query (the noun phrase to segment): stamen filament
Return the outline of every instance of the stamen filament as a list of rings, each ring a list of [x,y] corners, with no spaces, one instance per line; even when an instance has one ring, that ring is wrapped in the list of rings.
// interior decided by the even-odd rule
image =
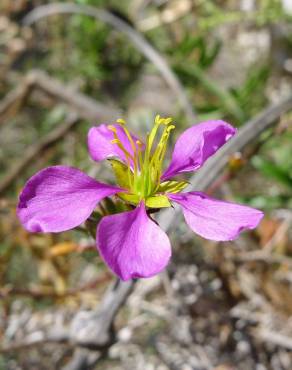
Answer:
[[[123,130],[125,133],[129,141],[134,154],[132,158],[133,158],[134,170],[135,177],[136,177],[138,170],[137,155],[137,149],[135,144],[130,133],[129,132],[126,127],[122,126]]]
[[[138,147],[137,151],[138,153],[138,162],[140,170],[141,188],[141,194],[144,194],[144,187],[145,189],[144,180],[144,176],[145,176],[143,163],[143,159],[142,152],[143,144],[138,140],[137,139],[136,143]]]
[[[133,159],[133,158],[126,150],[121,143],[119,139],[115,139],[111,140],[112,145],[113,144],[117,144],[120,149],[124,152],[126,158],[127,164],[127,170],[128,180],[131,187],[132,189],[133,185],[131,174],[131,164],[130,159],[134,160]]]
[[[116,144],[124,153],[126,157],[128,157],[134,161],[134,157],[126,150],[119,139],[116,138],[112,140],[111,141],[112,144]]]
[[[133,156],[131,156],[131,157],[133,161],[134,169],[134,181],[135,179],[136,181],[139,168],[138,160],[137,155],[137,148],[130,133],[126,127],[125,128],[126,122],[126,121],[122,119],[118,119],[116,123],[120,124],[123,130],[129,141],[133,152]],[[136,182],[135,180],[134,182]]]
[[[158,114],[155,118],[154,125],[151,131],[147,135],[146,146],[144,150],[143,145],[139,140],[134,140],[127,128],[125,120],[119,119],[117,120],[117,124],[119,124],[129,141],[132,150],[132,154],[127,150],[118,136],[117,127],[112,125],[107,127],[113,132],[114,138],[111,142],[117,145],[124,154],[125,155],[128,169],[129,184],[131,192],[140,199],[145,199],[155,193],[156,189],[159,188],[162,169],[162,163],[164,159],[167,147],[167,143],[169,138],[170,133],[175,127],[172,123],[172,118],[161,118]],[[161,133],[159,140],[156,141],[157,134],[160,126],[164,126]],[[153,150],[154,145],[157,147]]]
[[[170,134],[170,131],[176,127],[174,125],[170,125],[164,129],[160,140],[154,153],[150,163],[150,167],[153,167],[153,171],[154,177],[152,180],[154,184],[155,189],[159,183],[160,180],[162,163],[166,152],[167,144],[168,139]]]

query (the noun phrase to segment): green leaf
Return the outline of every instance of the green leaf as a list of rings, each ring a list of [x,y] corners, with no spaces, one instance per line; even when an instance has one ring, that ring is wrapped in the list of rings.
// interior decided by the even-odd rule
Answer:
[[[157,190],[158,193],[162,192],[167,193],[177,193],[181,191],[186,188],[189,184],[188,182],[182,181],[167,181],[160,184]]]
[[[194,64],[181,64],[183,63],[174,65],[174,69],[180,77],[188,83],[194,83],[195,81],[199,82],[200,86],[204,88],[206,91],[215,96],[219,99],[220,103],[226,112],[233,115],[239,122],[245,121],[245,113],[242,109],[236,98],[226,89],[224,89],[211,78],[209,77],[207,72],[203,68],[198,65]]]
[[[118,193],[117,195],[123,200],[131,204],[136,205],[140,202],[140,197],[138,195],[126,193]]]
[[[116,178],[116,180],[119,186],[120,186],[123,188],[128,189],[130,188],[129,177],[129,170],[127,166],[121,162],[117,160],[113,159],[109,159],[109,163],[110,162]],[[133,176],[132,173],[130,174],[131,178]]]
[[[152,196],[146,199],[146,206],[150,208],[162,208],[171,207],[171,203],[170,203],[168,198],[164,195],[155,195],[157,196]]]
[[[257,156],[252,159],[252,164],[266,176],[267,176],[276,180],[286,186],[290,188],[292,188],[292,177],[290,173],[278,165],[274,163]]]

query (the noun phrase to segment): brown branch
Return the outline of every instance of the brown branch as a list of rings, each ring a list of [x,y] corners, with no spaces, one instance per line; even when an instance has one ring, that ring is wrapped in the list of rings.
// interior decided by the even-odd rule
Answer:
[[[79,122],[78,116],[74,113],[70,113],[64,123],[60,125],[53,130],[48,134],[42,138],[37,142],[29,147],[23,154],[21,159],[11,167],[10,171],[3,177],[0,183],[0,193],[8,189],[8,188],[21,171],[31,163],[39,154],[39,153],[48,148],[63,138],[65,134],[75,126]]]
[[[114,338],[114,334],[112,327],[115,318],[119,310],[124,304],[126,299],[131,292],[134,286],[134,281],[130,281],[124,282],[117,279],[111,286],[105,294],[99,307],[93,311],[84,313],[84,312],[77,313],[71,324],[70,336],[72,341],[78,344],[89,348],[102,349],[113,343]]]
[[[22,105],[23,100],[27,98],[36,88],[51,96],[58,101],[62,101],[70,106],[71,114],[63,124],[57,127],[25,151],[19,161],[11,166],[10,170],[2,179],[0,183],[0,193],[6,191],[21,171],[30,164],[32,160],[38,156],[42,152],[56,143],[79,122],[81,118],[89,120],[112,120],[117,118],[121,113],[117,110],[97,102],[91,98],[83,94],[78,92],[72,88],[63,84],[57,80],[40,71],[32,71],[26,76],[21,84],[6,97],[0,106],[0,122],[10,114],[15,113],[18,108]]]
[[[0,289],[0,298],[2,299],[8,297],[12,295],[21,296],[25,296],[30,297],[36,299],[48,298],[57,299],[63,298],[71,296],[75,296],[85,291],[96,289],[97,286],[111,280],[112,276],[109,271],[105,271],[102,275],[93,280],[86,283],[81,286],[75,288],[69,289],[61,293],[58,292],[52,289],[45,290],[40,287],[36,288],[20,288],[12,286],[5,287]]]
[[[292,268],[292,258],[288,256],[282,255],[279,254],[266,252],[261,250],[262,251],[254,251],[240,254],[235,256],[233,259],[234,262],[239,263],[259,262],[270,265],[273,264],[284,264],[288,266],[290,268]]]
[[[53,4],[44,5],[34,8],[23,20],[24,25],[31,25],[41,19],[58,14],[82,14],[96,19],[110,25],[119,31],[125,34],[132,43],[149,61],[153,63],[171,89],[177,97],[182,109],[184,110],[186,116],[190,121],[194,120],[195,116],[192,105],[189,100],[183,87],[179,80],[169,66],[166,60],[145,38],[128,23],[119,17],[108,11],[91,6],[81,5],[66,3],[51,3]]]
[[[68,343],[69,335],[68,331],[62,327],[53,327],[49,332],[45,333],[41,332],[33,333],[27,336],[23,341],[14,343],[4,344],[0,345],[0,353],[6,353],[13,352],[26,349],[32,347],[45,344],[46,343]]]
[[[104,296],[102,302],[97,310],[90,312],[86,314],[81,312],[76,315],[71,325],[70,335],[74,342],[80,346],[75,351],[72,359],[62,370],[71,370],[90,369],[99,359],[102,353],[104,356],[115,341],[115,332],[113,328],[114,321],[117,314],[133,290],[135,282],[134,280],[123,282],[117,279],[109,289]]]
[[[29,95],[34,84],[34,77],[28,74],[21,84],[15,89],[10,92],[0,103],[0,124],[4,123],[8,118],[16,114],[24,104]]]
[[[190,180],[191,186],[197,190],[201,190],[205,189],[212,184],[227,164],[231,154],[242,151],[244,148],[259,137],[261,133],[274,125],[281,115],[292,109],[292,95],[285,100],[271,106],[266,109],[256,117],[250,120],[239,129],[238,134],[227,143],[211,158],[207,162]]]
[[[101,120],[114,120],[121,115],[121,112],[117,109],[106,104],[100,103],[86,95],[82,94],[71,87],[49,76],[41,71],[35,70],[29,73],[29,78],[34,80],[34,86],[39,89],[40,89],[58,101],[62,101],[70,106],[70,109],[75,111],[79,116],[81,118],[92,121]]]
[[[211,195],[225,183],[231,180],[236,177],[239,171],[243,168],[245,164],[247,164],[250,158],[257,154],[264,144],[274,135],[275,131],[277,131],[277,127],[273,131],[262,140],[258,141],[256,144],[251,146],[251,151],[250,149],[244,153],[244,155],[240,152],[236,152],[229,155],[228,161],[230,165],[226,166],[226,170],[225,168],[222,174],[222,170],[218,177],[204,190],[207,194]],[[232,161],[234,164],[233,166]]]
[[[277,332],[278,331],[268,329],[266,328],[262,328],[258,330],[256,329],[252,331],[253,336],[261,340],[264,344],[268,343],[276,346],[284,348],[291,351],[292,349],[292,340],[291,336]]]
[[[70,109],[75,111],[81,118],[88,120],[104,119],[109,120],[115,119],[122,114],[118,109],[99,102],[77,91],[73,88],[48,75],[44,72],[39,70],[33,70],[24,77],[22,82],[3,99],[0,103],[0,123],[4,123],[4,118],[6,119],[12,115],[15,115],[33,90],[38,89],[47,94],[59,102],[63,102],[70,106]]]

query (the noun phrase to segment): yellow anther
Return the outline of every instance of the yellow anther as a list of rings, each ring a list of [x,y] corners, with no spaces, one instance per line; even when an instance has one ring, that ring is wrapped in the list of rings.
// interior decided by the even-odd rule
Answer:
[[[108,130],[109,130],[115,133],[117,133],[117,131],[116,127],[112,126],[114,125],[109,125],[107,126]]]
[[[172,130],[175,129],[175,125],[171,125],[169,126],[168,126],[166,130],[167,130],[167,134],[168,133]]]
[[[136,140],[136,144],[140,147],[143,146],[142,142],[140,140]]]
[[[172,118],[168,117],[169,118],[164,118],[160,120],[160,123],[166,126],[172,122]]]
[[[166,126],[172,122],[172,118],[169,117],[165,118],[159,116],[161,115],[157,115],[155,118],[155,125],[164,125]]]
[[[121,142],[118,138],[116,138],[112,140],[111,139],[110,143],[115,144],[122,150],[126,157],[128,164],[129,168],[130,166],[130,164],[128,160],[129,158],[133,160],[134,162],[134,157],[127,151]]]
[[[159,124],[161,119],[160,116],[161,115],[156,115],[155,120],[155,124]]]
[[[118,118],[116,122],[123,125],[126,125],[126,121],[124,119],[120,118],[119,119]]]

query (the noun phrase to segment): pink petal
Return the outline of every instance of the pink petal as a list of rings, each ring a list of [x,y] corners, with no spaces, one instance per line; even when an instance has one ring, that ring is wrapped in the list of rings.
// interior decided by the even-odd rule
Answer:
[[[163,174],[162,179],[165,180],[170,178],[183,172],[193,171],[199,169],[206,160],[211,156],[235,134],[236,129],[227,123],[219,120],[217,121],[208,121],[200,123],[191,127],[182,133],[176,142],[172,156],[172,159],[167,169]]]
[[[247,229],[254,229],[259,223],[263,217],[263,213],[256,209],[250,207],[222,201],[210,198],[206,194],[198,192],[189,192],[191,193],[172,194],[168,197],[182,206],[185,219],[189,227],[196,233],[205,238],[217,241],[226,241],[236,239],[240,232]]]
[[[103,124],[102,125],[93,127],[89,130],[88,135],[88,147],[90,155],[94,161],[99,161],[113,157],[117,157],[126,163],[126,157],[122,150],[115,144],[110,143],[114,138],[113,132],[109,130],[107,125]],[[133,150],[131,146],[130,142],[128,138],[123,130],[120,125],[115,124],[111,126],[114,126],[117,130],[117,135],[126,150],[133,156]],[[136,141],[139,139],[135,136],[131,135],[132,138],[137,148],[138,148]]]
[[[128,280],[132,278],[150,277],[158,273],[165,268],[171,255],[171,247],[168,237],[160,227],[148,217],[145,208],[144,203],[141,203],[135,210],[131,211],[104,217],[99,224],[97,230],[97,243],[101,256],[115,274],[119,276],[122,280]]]
[[[89,217],[99,201],[122,190],[113,186],[100,183],[96,181],[79,170],[71,167],[63,166],[53,166],[42,170],[29,179],[20,195],[17,211],[18,216],[21,222],[26,229],[31,232],[59,232],[71,229],[79,225]]]

